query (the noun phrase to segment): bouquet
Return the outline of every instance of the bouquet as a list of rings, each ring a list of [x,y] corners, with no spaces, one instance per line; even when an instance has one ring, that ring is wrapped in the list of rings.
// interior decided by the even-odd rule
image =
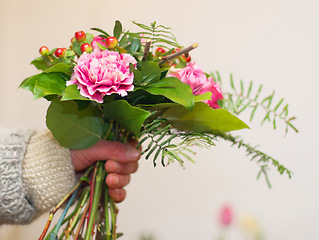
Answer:
[[[191,146],[207,147],[214,146],[219,139],[224,139],[239,147],[244,147],[248,155],[260,165],[260,174],[264,174],[269,185],[267,170],[272,164],[281,174],[286,173],[291,177],[291,172],[273,158],[244,142],[241,138],[233,136],[228,132],[248,128],[247,124],[235,116],[248,109],[252,120],[258,107],[267,112],[262,122],[271,121],[276,129],[276,120],[283,120],[286,125],[286,132],[289,128],[298,131],[291,123],[294,117],[288,117],[288,105],[282,106],[283,98],[272,108],[273,93],[259,102],[258,99],[262,86],[260,86],[256,94],[252,97],[252,81],[246,90],[242,81],[238,91],[231,77],[232,93],[222,92],[220,87],[221,81],[219,72],[207,74],[192,60],[189,52],[199,46],[195,44],[185,48],[178,43],[170,28],[153,23],[149,26],[134,22],[142,30],[135,33],[123,30],[120,22],[116,21],[112,35],[100,29],[92,28],[98,35],[77,31],[71,41],[69,48],[55,48],[50,50],[45,46],[40,48],[40,57],[31,62],[41,72],[26,79],[21,83],[20,87],[31,91],[35,99],[44,98],[51,102],[47,112],[46,120],[47,126],[61,146],[71,149],[88,148],[102,139],[125,142],[131,139],[137,139],[140,147],[143,142],[146,146],[142,153],[146,159],[153,158],[154,167],[159,160],[164,167],[177,160],[182,166],[185,160],[193,161],[192,157],[194,153]],[[99,162],[87,169],[77,184],[61,202],[50,212],[49,219],[39,239],[117,239],[121,234],[116,232],[116,219],[118,210],[114,201],[109,197],[105,180],[107,173],[104,168],[104,162]],[[49,233],[48,230],[54,214],[63,204],[67,204],[58,222]],[[73,212],[68,213],[70,206],[76,202]]]

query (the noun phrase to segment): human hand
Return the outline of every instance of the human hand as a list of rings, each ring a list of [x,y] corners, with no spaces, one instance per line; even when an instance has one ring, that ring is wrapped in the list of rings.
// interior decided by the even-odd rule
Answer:
[[[97,161],[107,161],[105,165],[105,170],[109,173],[106,179],[106,183],[109,188],[109,194],[116,202],[120,202],[124,200],[126,195],[126,192],[124,188],[130,181],[130,174],[136,172],[138,165],[138,161],[141,155],[140,149],[136,149],[137,143],[136,141],[131,141],[125,144],[119,142],[111,141],[100,141],[92,147],[85,149],[75,150],[71,150],[72,163],[74,167],[75,171],[80,171],[90,166]]]

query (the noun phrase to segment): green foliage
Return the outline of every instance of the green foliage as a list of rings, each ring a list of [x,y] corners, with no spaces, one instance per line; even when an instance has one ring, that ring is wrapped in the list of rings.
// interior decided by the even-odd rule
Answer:
[[[61,74],[61,73],[52,72],[48,73],[42,73],[38,74],[31,77],[23,81],[21,85],[20,86],[21,88],[26,89],[32,92],[34,96],[35,99],[54,94],[58,95],[62,95],[64,93],[65,85],[65,81]]]
[[[61,102],[56,100],[51,102],[47,112],[46,121],[47,126],[53,134],[53,135],[61,145],[67,148],[74,149],[80,149],[87,148],[92,146],[100,140],[104,130],[104,125],[100,119],[97,115],[92,104],[90,104],[87,108],[83,110],[79,110],[76,102],[72,101],[67,101]]]
[[[191,90],[190,86],[184,83],[178,79],[173,77],[170,77],[162,79],[161,80],[147,85],[146,87],[142,87],[142,89],[154,95],[161,95],[166,97],[174,102],[178,103],[185,107],[189,109],[192,109],[194,105],[194,97]],[[180,93],[182,92],[183,94]]]
[[[103,108],[105,118],[109,120],[113,120],[115,121],[128,132],[132,132],[135,136],[139,136],[140,131],[143,124],[146,119],[150,116],[149,112],[139,108],[129,105],[126,101],[122,100],[117,100],[119,101],[113,101],[104,105],[104,110]]]
[[[115,25],[113,31],[113,36],[117,38],[118,40],[122,32],[122,25],[120,21],[116,20]]]
[[[161,76],[161,70],[158,64],[159,63],[157,63],[150,61],[146,61],[138,63],[138,69],[133,71],[135,72],[138,71],[141,73],[142,80],[138,80],[139,78],[136,81],[141,85],[146,85],[150,83],[159,81]]]
[[[232,143],[232,146],[236,146],[239,148],[243,147],[246,151],[246,156],[250,157],[250,161],[255,161],[259,164],[260,168],[260,170],[258,174],[257,179],[259,178],[261,174],[263,174],[269,187],[271,187],[267,173],[269,169],[269,164],[276,168],[279,173],[282,174],[286,173],[289,177],[290,178],[291,178],[292,172],[282,165],[276,160],[274,158],[259,150],[255,147],[250,146],[250,144],[245,143],[242,139],[238,137],[234,137],[230,134],[217,134],[216,136],[221,138]]]
[[[71,69],[70,65],[63,63],[58,63],[54,65],[53,66],[48,68],[43,71],[44,73],[59,72],[64,73],[68,75],[71,75],[72,73],[72,67]]]
[[[109,37],[110,35],[103,30],[99,28],[92,28],[90,29],[101,33],[99,36],[101,36],[101,35],[105,38]]]
[[[196,102],[194,108],[190,111],[183,107],[179,106],[173,107],[169,109],[163,114],[163,118],[167,119],[171,123],[173,127],[178,129],[187,131],[188,130],[200,132],[213,133],[220,132],[225,132],[237,130],[247,128],[249,128],[245,123],[227,111],[223,109],[213,109],[206,104],[201,102]]]
[[[151,40],[151,46],[163,47],[164,48],[168,49],[172,47],[175,48],[182,48],[182,46],[177,42],[176,38],[172,32],[171,33],[171,28],[163,26],[164,25],[157,25],[156,22],[151,23],[151,25],[149,26],[133,21],[133,25],[134,24],[143,29],[142,31],[135,33],[141,35],[144,39],[148,39]]]
[[[261,99],[260,95],[261,95],[263,85],[259,85],[257,89],[253,92],[253,83],[251,80],[248,87],[245,86],[243,81],[241,79],[239,88],[234,82],[231,74],[230,80],[231,92],[223,92],[224,98],[221,102],[220,100],[221,107],[226,109],[235,114],[238,115],[246,111],[250,111],[250,121],[253,120],[258,109],[264,110],[264,115],[261,121],[263,125],[266,121],[272,123],[273,129],[277,129],[277,123],[279,120],[284,122],[286,126],[286,134],[290,128],[291,129],[298,133],[297,129],[292,123],[292,121],[295,120],[295,117],[288,116],[288,104],[284,104],[284,98],[281,98],[279,101],[275,102],[274,99],[275,92],[273,92],[269,95]],[[214,78],[219,82],[222,82],[219,74],[217,71],[217,78],[212,74]]]
[[[89,100],[89,99],[81,95],[79,89],[78,90],[77,85],[70,85],[65,88],[65,91],[61,100],[63,101],[72,100]]]
[[[171,124],[169,124],[167,120],[163,119],[157,119],[144,125],[140,135],[139,146],[146,141],[150,141],[149,142],[145,150],[143,150],[142,154],[146,154],[145,158],[148,159],[152,156],[154,166],[156,166],[156,162],[160,157],[163,167],[177,160],[183,167],[184,160],[188,160],[194,162],[192,158],[195,153],[191,148],[191,147],[195,146],[203,148],[207,148],[215,144],[214,143],[215,137],[208,134],[195,132],[196,131],[177,131],[173,129]]]

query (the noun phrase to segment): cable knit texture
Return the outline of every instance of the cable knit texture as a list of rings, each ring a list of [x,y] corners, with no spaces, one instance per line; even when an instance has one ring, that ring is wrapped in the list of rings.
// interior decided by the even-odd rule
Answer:
[[[25,188],[28,194],[31,194],[28,197],[32,203],[32,204],[40,213],[53,207],[66,195],[75,183],[76,178],[72,164],[69,150],[60,146],[56,140],[55,140],[50,132],[37,133],[30,139],[23,163],[23,180]]]
[[[32,219],[36,212],[36,210],[28,198],[25,189],[23,188],[22,173],[22,162],[26,149],[29,138],[34,134],[34,132],[26,129],[14,130],[9,131],[0,129],[0,224],[27,223]]]

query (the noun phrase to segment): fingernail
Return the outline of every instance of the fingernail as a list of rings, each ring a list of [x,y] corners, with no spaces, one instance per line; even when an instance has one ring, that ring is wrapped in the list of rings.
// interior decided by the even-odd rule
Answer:
[[[134,148],[132,148],[132,147],[128,149],[127,152],[127,157],[131,159],[138,159],[140,154],[140,151],[138,149]]]

